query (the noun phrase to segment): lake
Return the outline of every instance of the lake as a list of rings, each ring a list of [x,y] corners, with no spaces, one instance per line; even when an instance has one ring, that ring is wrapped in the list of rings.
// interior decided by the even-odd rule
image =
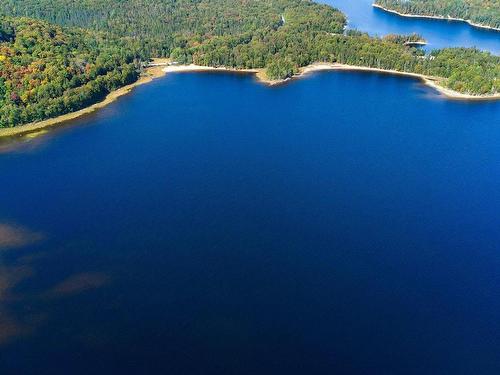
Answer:
[[[1,190],[0,199],[0,270],[0,374],[164,373],[169,374],[384,374],[494,374],[500,372],[500,146],[500,102],[448,101],[414,79],[358,72],[321,72],[276,88],[265,87],[247,75],[216,73],[173,74],[140,87],[104,109],[43,136],[0,147]]]
[[[383,36],[389,34],[407,34],[416,33],[421,35],[427,40],[428,44],[424,49],[429,50],[450,47],[475,47],[500,55],[500,32],[473,27],[466,23],[441,20],[410,18],[398,16],[372,7],[373,0],[322,0],[321,2],[334,6],[344,12],[348,18],[348,27],[367,32],[371,35]]]

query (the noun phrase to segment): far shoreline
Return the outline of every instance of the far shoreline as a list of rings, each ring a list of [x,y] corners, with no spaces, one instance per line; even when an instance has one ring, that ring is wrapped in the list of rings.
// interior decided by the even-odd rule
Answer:
[[[166,74],[170,73],[195,72],[231,72],[255,74],[258,82],[271,86],[283,84],[293,80],[299,79],[310,73],[321,71],[360,71],[403,76],[420,79],[424,83],[450,99],[479,101],[496,100],[500,100],[500,93],[491,95],[476,95],[464,94],[444,87],[439,84],[439,78],[416,73],[398,71],[394,70],[334,63],[325,63],[317,62],[301,68],[299,73],[290,78],[282,80],[270,80],[266,77],[262,69],[237,69],[222,67],[214,67],[195,65],[174,65],[166,66],[163,70]]]
[[[425,15],[402,13],[396,10],[387,8],[376,3],[371,4],[375,8],[377,8],[389,13],[395,14],[402,17],[413,18],[431,19],[440,20],[459,22],[464,22],[468,24],[473,27],[494,31],[500,32],[500,28],[494,27],[473,22],[473,21],[465,19],[452,17]]]
[[[481,101],[500,100],[500,93],[488,95],[476,95],[464,94],[445,87],[439,84],[440,78],[416,73],[407,72],[403,72],[395,70],[375,68],[371,67],[358,66],[336,63],[315,63],[303,68],[297,77],[304,75],[311,72],[329,70],[354,71],[373,72],[375,73],[386,74],[416,78],[422,81],[426,85],[434,89],[449,99],[469,101]]]
[[[89,114],[114,102],[120,97],[129,93],[136,87],[150,82],[169,73],[220,72],[253,74],[257,81],[268,86],[274,86],[305,77],[309,74],[320,71],[357,71],[404,76],[419,79],[426,85],[432,88],[449,99],[469,101],[481,101],[500,100],[500,93],[489,95],[475,95],[463,94],[444,87],[439,84],[439,78],[420,74],[393,70],[351,65],[336,63],[314,63],[300,69],[299,73],[290,78],[282,80],[271,80],[266,77],[263,69],[241,69],[222,67],[215,67],[195,65],[171,65],[163,59],[155,59],[153,63],[137,81],[112,92],[102,101],[77,111],[46,120],[13,127],[0,129],[0,139],[19,136],[35,136],[39,133],[45,133],[46,129],[54,127]]]

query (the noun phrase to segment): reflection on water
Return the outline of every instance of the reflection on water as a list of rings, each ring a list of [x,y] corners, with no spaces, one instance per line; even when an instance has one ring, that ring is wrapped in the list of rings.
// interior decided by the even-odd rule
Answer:
[[[113,116],[112,109],[107,108],[107,111],[97,111],[83,115],[75,119],[63,121],[55,124],[47,128],[44,128],[27,133],[9,136],[7,137],[0,137],[0,155],[4,154],[21,153],[29,153],[40,152],[44,146],[46,146],[49,141],[60,136],[69,130],[73,131],[79,127],[88,127],[93,125],[98,112],[102,116],[103,112],[107,113],[107,116]]]
[[[49,138],[50,132],[48,133],[38,134],[35,138],[28,135],[22,135],[4,138],[0,138],[0,154],[6,154],[20,152],[26,153],[33,152],[39,149],[45,142],[45,140]]]

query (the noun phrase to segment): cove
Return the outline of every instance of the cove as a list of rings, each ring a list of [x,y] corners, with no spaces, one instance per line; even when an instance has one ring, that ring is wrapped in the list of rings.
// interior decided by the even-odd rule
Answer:
[[[414,79],[355,72],[324,72],[272,89],[256,83],[251,76],[218,73],[170,75],[143,86],[101,110],[1,153],[2,189],[0,196],[0,221],[10,240],[0,250],[1,283],[0,306],[0,374],[168,373],[187,374],[467,373],[498,373],[500,366],[497,347],[500,317],[499,189],[500,163],[500,102],[450,102]]]
[[[476,28],[463,22],[457,22],[438,20],[401,17],[372,7],[373,0],[322,0],[322,2],[337,8],[346,14],[348,18],[348,28],[354,28],[372,35],[383,36],[389,34],[407,34],[416,33],[422,35],[428,42],[425,50],[439,49],[449,47],[475,47],[496,54],[500,54],[500,32]]]

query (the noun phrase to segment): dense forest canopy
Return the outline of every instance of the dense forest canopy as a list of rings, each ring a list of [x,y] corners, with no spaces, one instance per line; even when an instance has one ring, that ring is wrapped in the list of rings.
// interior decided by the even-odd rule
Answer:
[[[495,28],[500,28],[500,0],[376,0],[376,3],[388,9],[395,10],[401,13],[406,14],[433,16],[450,17],[468,20],[474,23]]]
[[[266,33],[279,27],[282,22],[282,15],[292,21],[299,21],[306,27],[332,32],[341,32],[345,23],[344,15],[330,7],[303,0],[121,0],[1,0],[0,11],[10,15],[38,18],[61,25],[82,27],[100,31],[110,31],[119,36],[129,36],[147,41],[147,49],[155,56],[167,56],[174,47],[182,46],[189,41],[192,45],[214,37],[233,36],[251,37],[257,33]]]
[[[333,62],[417,73],[443,78],[442,84],[460,92],[476,94],[493,94],[500,91],[500,57],[474,49],[455,48],[435,51],[428,55],[407,43],[422,39],[417,35],[374,38],[360,32],[351,30],[344,32],[346,20],[344,15],[336,9],[306,0],[20,0],[2,0],[0,10],[10,16],[0,16],[0,127],[13,126],[52,117],[79,109],[100,100],[110,91],[136,80],[142,65],[152,57],[167,56],[178,62],[238,68],[265,68],[269,79],[281,79],[290,77],[302,67],[315,62]]]
[[[101,99],[108,93],[137,79],[137,53],[131,48],[133,44],[107,37],[106,35],[79,30],[71,31],[42,21],[23,18],[12,18],[0,17],[0,128],[41,120],[80,109]]]

